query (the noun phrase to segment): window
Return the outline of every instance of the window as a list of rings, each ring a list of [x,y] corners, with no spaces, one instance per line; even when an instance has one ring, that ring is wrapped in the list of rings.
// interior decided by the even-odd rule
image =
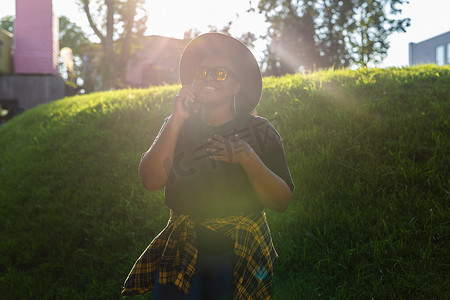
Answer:
[[[441,66],[445,64],[444,54],[444,50],[445,50],[443,45],[436,47],[436,64]]]
[[[447,46],[447,64],[450,64],[450,43],[448,43]]]

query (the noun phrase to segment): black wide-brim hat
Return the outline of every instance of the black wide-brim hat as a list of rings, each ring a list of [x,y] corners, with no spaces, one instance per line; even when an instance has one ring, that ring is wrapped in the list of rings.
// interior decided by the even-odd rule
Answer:
[[[259,66],[252,52],[240,41],[228,35],[220,33],[205,33],[193,39],[185,48],[181,56],[179,66],[179,74],[182,85],[190,85],[193,83],[194,73],[200,65],[203,59],[210,55],[218,55],[230,58],[235,68],[234,72],[240,82],[240,90],[236,97],[236,109],[238,113],[250,113],[257,105],[260,99],[262,91],[262,78]]]

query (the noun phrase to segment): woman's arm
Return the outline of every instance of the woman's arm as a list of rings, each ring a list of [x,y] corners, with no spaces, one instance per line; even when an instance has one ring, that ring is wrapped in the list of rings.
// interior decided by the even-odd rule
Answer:
[[[168,120],[163,127],[155,140],[147,152],[142,156],[139,167],[139,171],[144,187],[153,191],[159,190],[165,186],[167,181],[170,169],[167,170],[168,165],[170,168],[173,159],[176,143],[183,121],[182,119],[178,119],[170,116]]]
[[[231,141],[223,137],[217,135],[209,141],[211,146],[206,150],[210,155],[210,159],[219,160],[231,163],[239,163],[243,168],[246,173],[255,192],[259,200],[266,208],[280,212],[284,212],[288,207],[292,194],[291,190],[284,180],[270,170],[253,150],[246,142],[235,135],[233,141]]]
[[[159,190],[165,186],[167,182],[170,169],[172,165],[175,148],[179,133],[184,122],[189,116],[190,111],[186,104],[187,100],[193,102],[195,99],[194,90],[188,86],[184,86],[180,91],[175,98],[174,103],[173,112],[165,124],[161,129],[155,140],[147,152],[142,156],[139,167],[139,171],[144,187],[150,190]]]

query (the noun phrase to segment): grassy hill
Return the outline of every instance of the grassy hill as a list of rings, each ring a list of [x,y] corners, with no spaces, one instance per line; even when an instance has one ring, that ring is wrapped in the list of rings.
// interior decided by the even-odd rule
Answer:
[[[276,268],[273,299],[443,299],[450,298],[449,271],[450,127],[450,67],[422,66],[399,69],[375,69],[351,71],[331,71],[264,79],[264,92],[257,112],[271,121],[281,134],[296,190],[289,208],[284,214],[267,212],[276,248],[280,256]],[[148,148],[166,116],[170,115],[172,99],[180,86],[166,86],[140,90],[123,90],[72,97],[39,106],[17,117],[0,127],[0,299],[120,299],[121,285],[133,263],[157,233],[165,226],[168,216],[162,192],[149,192],[142,187],[137,171],[140,156]]]

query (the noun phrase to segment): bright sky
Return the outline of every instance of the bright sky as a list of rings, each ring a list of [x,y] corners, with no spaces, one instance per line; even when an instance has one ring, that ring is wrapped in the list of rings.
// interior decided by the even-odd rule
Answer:
[[[264,17],[255,13],[251,14],[245,12],[249,6],[248,0],[153,0],[147,0],[146,7],[149,14],[148,33],[179,38],[183,37],[184,32],[192,28],[196,28],[203,32],[208,32],[208,25],[213,25],[220,29],[230,20],[234,20],[231,33],[238,37],[241,33],[250,31],[258,35],[265,33]],[[393,33],[389,39],[391,47],[386,58],[380,67],[399,66],[404,66],[408,64],[408,42],[416,43],[446,32],[450,30],[450,0],[410,0],[410,3],[402,6],[403,11],[401,17],[411,17],[411,24],[406,33]],[[55,13],[59,16],[65,15],[73,22],[82,27],[85,32],[92,34],[85,16],[76,4],[76,0],[53,0]],[[15,14],[15,0],[0,0],[0,18]],[[264,48],[265,41],[258,41],[254,53],[257,57],[261,57],[261,52]],[[258,0],[253,0],[254,4]]]

